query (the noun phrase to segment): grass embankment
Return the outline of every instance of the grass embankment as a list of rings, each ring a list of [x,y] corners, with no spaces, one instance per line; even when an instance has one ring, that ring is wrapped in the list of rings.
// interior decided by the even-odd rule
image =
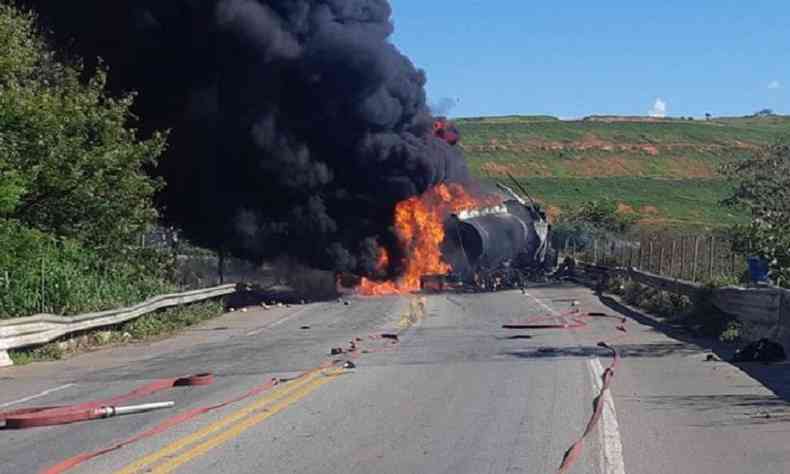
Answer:
[[[549,211],[553,211],[552,207],[563,209],[570,209],[586,201],[608,199],[621,203],[620,212],[638,214],[642,226],[660,226],[692,228],[717,227],[738,223],[745,223],[747,219],[745,215],[720,206],[719,202],[730,192],[731,186],[721,179],[697,179],[693,180],[671,179],[648,179],[637,177],[552,178],[518,178],[532,194],[550,206]]]
[[[496,179],[508,172],[522,179],[533,194],[560,213],[587,201],[606,198],[615,200],[638,213],[642,224],[676,227],[694,226],[715,227],[744,221],[745,216],[719,207],[718,202],[727,195],[729,188],[717,171],[723,162],[748,156],[759,147],[771,143],[783,134],[790,133],[790,117],[725,118],[709,120],[691,120],[671,119],[654,121],[633,119],[605,118],[575,121],[562,121],[549,117],[507,117],[459,119],[456,122],[462,134],[462,147],[473,174],[483,178]]]

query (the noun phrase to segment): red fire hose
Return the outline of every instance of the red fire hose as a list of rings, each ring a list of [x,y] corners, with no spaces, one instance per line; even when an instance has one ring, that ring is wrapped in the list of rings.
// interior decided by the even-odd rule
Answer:
[[[214,376],[210,372],[191,376],[158,380],[138,388],[126,394],[108,399],[67,406],[56,406],[21,409],[7,412],[0,412],[0,422],[5,422],[6,429],[20,429],[65,424],[102,418],[113,412],[116,405],[132,400],[148,396],[154,393],[180,386],[199,386],[213,384]],[[122,448],[145,438],[157,435],[177,425],[203,414],[260,394],[278,385],[280,380],[273,378],[251,389],[238,397],[210,406],[195,408],[166,419],[157,426],[111,446],[92,452],[86,452],[72,457],[42,471],[41,474],[60,474],[96,457]],[[355,338],[344,352],[357,359],[360,353],[377,352],[376,349],[361,349],[358,344],[363,338]],[[379,339],[390,340],[393,345],[398,345],[398,336],[394,334],[369,335],[369,339]],[[321,369],[339,365],[343,360],[329,359],[320,364]],[[306,371],[299,376],[302,377],[313,371]],[[381,347],[381,351],[391,349]]]
[[[0,413],[0,422],[5,421],[5,429],[20,429],[65,424],[101,418],[106,416],[104,408],[110,408],[127,401],[140,398],[178,386],[198,386],[211,384],[214,380],[213,375],[209,373],[205,373],[184,377],[158,380],[138,388],[126,394],[108,399],[89,402],[76,405],[29,408]]]
[[[604,394],[609,388],[615,373],[614,371],[618,364],[619,360],[619,356],[616,350],[604,342],[598,342],[599,346],[609,349],[613,355],[613,360],[611,365],[605,369],[602,375],[602,386],[599,393],[594,402],[594,410],[582,435],[566,452],[558,470],[558,474],[563,474],[567,473],[580,456],[583,449],[584,441],[598,423],[602,415],[604,406]]]
[[[156,435],[172,427],[187,421],[200,415],[229,405],[249,397],[257,395],[274,387],[279,383],[278,379],[271,379],[254,387],[247,392],[235,398],[210,406],[195,408],[169,418],[152,428],[111,446],[92,452],[85,452],[65,460],[42,471],[41,474],[60,474],[69,470],[82,463],[99,456],[122,448],[139,440]],[[214,380],[212,374],[208,373],[195,376],[160,380],[139,388],[125,395],[108,400],[69,407],[55,407],[60,411],[53,416],[47,415],[48,409],[40,409],[36,412],[43,421],[51,421],[47,423],[30,424],[24,427],[53,425],[60,416],[60,412],[66,412],[70,409],[76,412],[85,412],[85,406],[98,405],[105,405],[109,402],[118,402],[140,397],[178,386],[196,386],[212,384]],[[93,419],[95,417],[86,417],[82,419],[68,418],[63,423]],[[9,418],[5,418],[7,424]]]
[[[603,413],[605,392],[609,389],[619,362],[620,357],[616,349],[606,342],[599,342],[598,346],[610,350],[613,358],[611,365],[605,369],[602,375],[602,386],[594,402],[594,410],[581,437],[567,450],[558,469],[558,474],[566,474],[579,458],[583,450],[584,441],[597,425]],[[614,327],[619,331],[627,332],[625,325],[627,319],[596,312],[580,313],[576,311],[570,311],[557,315],[550,315],[535,317],[524,323],[515,323],[503,325],[505,329],[577,329],[588,326],[587,319],[594,317],[615,318],[621,320],[620,324]],[[617,339],[625,335],[623,334],[612,339]],[[550,324],[545,321],[556,321]]]

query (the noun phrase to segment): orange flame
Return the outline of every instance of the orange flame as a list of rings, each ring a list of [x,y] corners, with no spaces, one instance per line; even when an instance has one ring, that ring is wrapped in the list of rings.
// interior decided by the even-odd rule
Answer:
[[[401,246],[406,256],[405,272],[397,281],[377,282],[363,278],[359,288],[360,293],[364,295],[383,295],[405,293],[418,290],[420,285],[420,276],[428,274],[444,274],[451,270],[450,265],[443,261],[440,246],[445,237],[444,222],[448,215],[467,209],[500,204],[501,200],[495,196],[487,196],[483,198],[475,198],[459,184],[441,184],[429,190],[421,196],[408,199],[397,204],[395,212],[395,227]],[[384,248],[380,249],[378,264],[385,268],[389,261],[389,256]]]
[[[378,247],[378,257],[376,266],[374,270],[378,273],[384,272],[388,268],[390,259],[387,250],[383,247]]]

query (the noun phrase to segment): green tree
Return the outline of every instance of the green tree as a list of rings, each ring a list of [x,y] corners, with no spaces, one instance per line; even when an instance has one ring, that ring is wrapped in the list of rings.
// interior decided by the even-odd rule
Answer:
[[[578,223],[585,223],[599,228],[604,231],[616,233],[623,233],[630,229],[638,217],[634,214],[621,214],[617,212],[617,205],[613,200],[604,199],[602,200],[593,200],[585,202],[576,209],[569,213],[563,220],[567,222]]]
[[[772,279],[780,285],[786,286],[790,285],[790,140],[784,139],[755,153],[749,159],[731,162],[724,166],[723,171],[736,185],[734,192],[723,203],[728,206],[745,208],[751,211],[752,218],[750,224],[735,227],[735,249],[744,254],[762,257],[768,261]]]
[[[128,127],[134,95],[115,98],[106,93],[107,71],[101,68],[97,71],[86,71],[81,64],[59,61],[35,28],[35,18],[32,13],[22,12],[0,0],[0,216],[57,236],[75,239],[104,254],[122,255],[128,251],[137,237],[157,216],[152,197],[161,184],[146,174],[145,168],[154,165],[166,146],[164,133],[147,140],[139,140],[135,130]]]

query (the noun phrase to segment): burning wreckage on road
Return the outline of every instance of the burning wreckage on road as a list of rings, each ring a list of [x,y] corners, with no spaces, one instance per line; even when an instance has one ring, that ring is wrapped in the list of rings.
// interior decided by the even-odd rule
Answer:
[[[503,183],[497,183],[498,188],[508,197],[498,206],[465,209],[451,215],[445,223],[445,239],[441,246],[443,257],[452,268],[449,273],[421,275],[420,288],[426,291],[442,291],[446,289],[470,289],[476,291],[495,291],[508,288],[522,288],[530,281],[541,281],[556,265],[556,254],[550,246],[550,227],[544,210],[529,198],[525,199]]]
[[[394,227],[399,238],[405,257],[401,276],[397,280],[379,281],[347,275],[340,276],[344,287],[355,287],[357,292],[364,295],[380,295],[428,291],[458,290],[463,291],[493,291],[509,288],[522,288],[530,281],[542,281],[556,265],[556,255],[550,246],[550,226],[545,212],[513,177],[508,176],[520,194],[500,181],[495,192],[485,192],[472,185],[473,190],[456,183],[440,184],[422,195],[403,201],[396,206]],[[459,133],[452,123],[440,117],[433,127],[433,134],[453,146],[459,141]],[[386,271],[391,262],[387,249],[381,247],[378,270]]]

